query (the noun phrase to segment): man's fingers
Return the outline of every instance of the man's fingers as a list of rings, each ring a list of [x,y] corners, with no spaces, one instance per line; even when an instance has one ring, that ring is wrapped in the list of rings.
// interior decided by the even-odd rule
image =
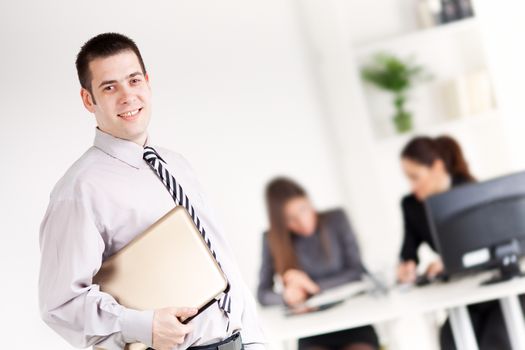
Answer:
[[[193,316],[197,314],[198,310],[199,309],[193,308],[179,308],[175,310],[174,315],[181,322],[185,322],[188,318]],[[192,331],[192,326],[190,325],[181,324],[181,329],[185,335]]]
[[[153,333],[153,344],[155,349],[171,349],[179,344],[183,344],[187,335],[193,331],[193,325],[189,324],[184,324],[179,321],[179,317],[187,319],[187,318],[195,315],[199,310],[195,308],[183,308],[169,307],[161,309],[155,311]]]
[[[189,324],[182,324],[181,327],[181,329],[184,334],[185,335],[191,333],[193,330],[193,325]]]
[[[198,309],[196,308],[175,308],[173,311],[174,316],[185,319],[189,317],[194,316],[198,311]]]

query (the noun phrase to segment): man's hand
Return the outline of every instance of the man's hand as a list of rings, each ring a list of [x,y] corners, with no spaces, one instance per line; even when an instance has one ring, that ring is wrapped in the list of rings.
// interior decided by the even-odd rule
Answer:
[[[303,271],[295,269],[288,269],[283,275],[283,282],[286,287],[293,287],[303,289],[307,294],[312,295],[316,294],[320,292],[320,288],[315,282],[311,280],[309,276]]]
[[[155,310],[154,315],[152,332],[153,348],[157,350],[169,350],[183,343],[187,334],[189,334],[193,329],[192,325],[180,323],[184,320],[196,314],[198,310],[194,308],[177,308],[170,307],[166,308]]]

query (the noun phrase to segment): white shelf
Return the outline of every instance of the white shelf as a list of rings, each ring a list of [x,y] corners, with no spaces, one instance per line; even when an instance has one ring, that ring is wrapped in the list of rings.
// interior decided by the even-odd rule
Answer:
[[[477,30],[478,28],[478,24],[475,16],[457,21],[413,32],[403,35],[399,35],[362,45],[354,46],[355,54],[359,57],[368,56],[377,52],[387,50],[394,50],[399,47],[416,46],[423,42],[427,43],[435,41],[440,39],[440,37],[446,37],[466,31]]]
[[[382,149],[400,149],[400,145],[404,145],[412,138],[419,135],[429,136],[433,136],[445,134],[453,134],[470,130],[475,130],[482,125],[489,125],[500,121],[500,113],[498,109],[493,109],[483,113],[474,115],[464,116],[444,121],[434,123],[434,124],[416,127],[411,131],[406,133],[385,137],[377,140],[377,146]]]
[[[381,40],[356,47],[354,51],[349,53],[355,56],[355,68],[360,72],[361,68],[372,61],[374,55],[380,52],[385,52],[404,59],[413,59],[415,64],[422,66],[434,79],[416,85],[410,92],[411,97],[406,107],[416,116],[420,116],[424,125],[442,125],[454,119],[445,116],[453,106],[448,105],[454,102],[448,97],[454,90],[453,82],[475,73],[486,69],[487,65],[484,53],[483,42],[477,18],[472,17],[439,26]],[[376,87],[361,80],[363,88],[361,92],[366,102],[367,112],[375,134],[378,139],[390,138],[392,134],[390,126],[385,122],[385,118],[393,113],[391,103],[383,92]]]

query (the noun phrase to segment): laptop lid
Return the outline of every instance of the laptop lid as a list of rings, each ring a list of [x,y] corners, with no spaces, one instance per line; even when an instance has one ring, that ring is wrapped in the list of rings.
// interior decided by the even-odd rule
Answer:
[[[118,303],[129,308],[140,310],[147,310],[168,307],[191,307],[199,309],[199,314],[214,302],[229,287],[227,279],[208,248],[202,236],[184,207],[177,206],[161,218],[122,249],[106,260],[99,271],[93,279],[93,283],[99,284],[101,291],[108,293],[114,297]]]

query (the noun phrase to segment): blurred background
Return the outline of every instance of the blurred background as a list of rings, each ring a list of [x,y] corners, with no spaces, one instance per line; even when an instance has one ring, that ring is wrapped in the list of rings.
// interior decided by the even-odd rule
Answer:
[[[399,165],[400,148],[414,135],[452,134],[461,143],[474,174],[481,180],[525,169],[525,95],[524,4],[519,1],[464,0],[462,10],[446,8],[448,1],[416,0],[247,0],[105,1],[22,1],[0,1],[0,103],[2,169],[0,177],[1,196],[0,315],[3,344],[12,348],[66,349],[70,347],[40,320],[37,299],[39,259],[38,230],[53,186],[71,164],[93,143],[95,120],[81,105],[74,61],[80,46],[94,35],[111,30],[132,37],[141,49],[153,90],[153,115],[150,133],[154,142],[183,154],[191,162],[222,221],[247,284],[256,291],[262,234],[268,225],[263,196],[265,184],[276,175],[286,175],[305,185],[318,209],[345,207],[357,232],[363,258],[371,270],[393,278],[402,234],[400,198],[410,190]],[[363,78],[363,70],[376,62],[378,54],[418,69],[410,89],[395,91],[381,88],[381,82]],[[393,122],[392,93],[403,93],[410,123]],[[423,335],[412,344],[428,342]]]

